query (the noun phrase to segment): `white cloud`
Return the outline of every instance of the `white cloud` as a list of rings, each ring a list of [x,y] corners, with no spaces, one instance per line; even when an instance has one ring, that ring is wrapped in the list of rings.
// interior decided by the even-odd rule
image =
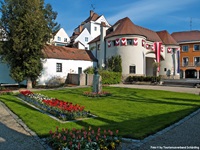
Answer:
[[[125,5],[127,9],[123,9],[126,8],[122,5],[117,8],[113,8],[116,10],[117,9],[122,11],[117,11],[119,12],[114,15],[109,17],[109,16],[107,17],[108,21],[112,24],[116,22],[118,20],[125,17],[129,17],[133,22],[137,22],[149,20],[156,17],[163,17],[168,14],[177,12],[185,9],[188,5],[199,1],[197,0],[141,0],[139,1],[130,3]]]

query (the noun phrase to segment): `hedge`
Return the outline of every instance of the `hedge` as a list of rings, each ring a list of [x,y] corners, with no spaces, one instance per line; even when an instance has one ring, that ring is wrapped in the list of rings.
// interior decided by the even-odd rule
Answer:
[[[160,77],[150,76],[145,77],[143,76],[130,76],[126,78],[126,82],[158,82],[162,79]]]

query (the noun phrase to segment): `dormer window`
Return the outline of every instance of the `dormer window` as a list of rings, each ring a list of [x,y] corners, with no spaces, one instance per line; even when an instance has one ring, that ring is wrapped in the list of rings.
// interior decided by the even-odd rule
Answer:
[[[67,42],[67,38],[64,38],[64,42]]]
[[[85,37],[85,42],[88,42],[88,37]]]
[[[61,37],[58,36],[57,39],[59,41],[61,41]]]

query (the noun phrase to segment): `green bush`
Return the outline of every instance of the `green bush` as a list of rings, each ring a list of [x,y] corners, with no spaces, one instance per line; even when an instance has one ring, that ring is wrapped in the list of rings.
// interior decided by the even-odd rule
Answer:
[[[102,84],[116,84],[121,82],[121,73],[119,72],[112,72],[104,70],[100,70],[99,73],[101,75],[102,79]]]
[[[86,68],[83,72],[86,74],[93,74],[94,73],[94,69],[91,65],[91,67]]]

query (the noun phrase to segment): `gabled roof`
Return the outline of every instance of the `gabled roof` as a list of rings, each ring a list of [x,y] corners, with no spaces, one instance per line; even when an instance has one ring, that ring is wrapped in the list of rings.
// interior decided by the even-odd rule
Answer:
[[[168,45],[178,45],[178,44],[174,38],[165,30],[157,32],[158,35],[162,41],[163,44]]]
[[[96,59],[93,55],[91,51],[87,50],[83,50],[75,48],[71,48],[62,46],[46,45],[43,49],[42,51],[44,55],[45,58],[53,58],[57,59],[72,60],[77,60],[92,61],[96,61]]]
[[[171,34],[174,39],[179,43],[184,42],[193,42],[198,41],[199,43],[200,39],[200,31],[198,30],[195,30],[191,31],[186,31],[178,32],[174,32]]]

